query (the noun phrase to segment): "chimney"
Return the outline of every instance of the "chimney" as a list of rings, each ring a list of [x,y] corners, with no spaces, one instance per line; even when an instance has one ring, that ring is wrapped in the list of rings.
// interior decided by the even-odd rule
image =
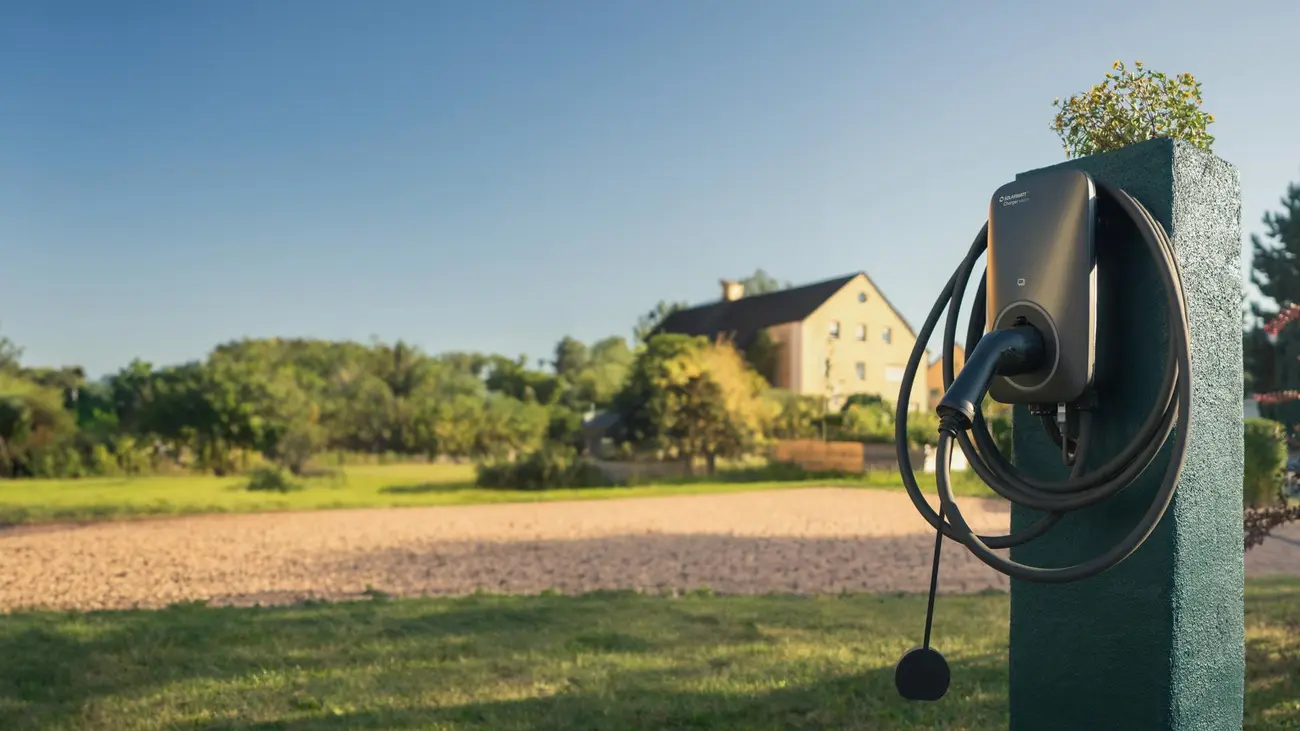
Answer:
[[[722,287],[722,297],[723,301],[728,302],[735,301],[743,297],[744,286],[741,282],[726,280],[719,280]]]

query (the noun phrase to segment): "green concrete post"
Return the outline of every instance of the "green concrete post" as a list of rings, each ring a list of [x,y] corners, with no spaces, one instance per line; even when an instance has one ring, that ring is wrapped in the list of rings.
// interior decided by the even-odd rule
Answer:
[[[1123,563],[1094,578],[1065,586],[1011,582],[1010,676],[1010,725],[1014,731],[1174,731],[1240,731],[1243,721],[1244,661],[1242,484],[1243,438],[1239,175],[1235,168],[1218,158],[1179,141],[1153,140],[1104,154],[1073,160],[1051,168],[1074,168],[1122,188],[1142,202],[1171,235],[1179,264],[1190,316],[1193,404],[1186,464],[1170,510],[1146,543]],[[1119,240],[1099,240],[1097,376],[1100,392],[1090,463],[1099,464],[1121,450],[1151,408],[1164,363],[1169,315],[1152,259],[1135,231]],[[1101,553],[1126,535],[1149,504],[1170,458],[1167,448],[1131,488],[1099,506],[1068,515],[1043,537],[1011,552],[1016,561],[1048,567],[1078,563]],[[1059,451],[1024,407],[1014,410],[1014,462],[1027,474],[1057,480],[1065,478]],[[1017,506],[1012,513],[1013,529],[1025,527],[1040,514]]]

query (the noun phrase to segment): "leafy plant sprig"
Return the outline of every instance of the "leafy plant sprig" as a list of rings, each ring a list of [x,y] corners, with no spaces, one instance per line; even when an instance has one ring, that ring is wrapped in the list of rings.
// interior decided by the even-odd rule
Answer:
[[[1207,127],[1215,121],[1213,115],[1202,111],[1201,83],[1188,73],[1171,76],[1148,69],[1138,60],[1131,70],[1117,59],[1103,82],[1064,100],[1054,99],[1052,105],[1058,109],[1051,128],[1059,135],[1069,159],[1113,150],[1154,138],[1171,138],[1184,140],[1202,149],[1210,150],[1215,139]]]

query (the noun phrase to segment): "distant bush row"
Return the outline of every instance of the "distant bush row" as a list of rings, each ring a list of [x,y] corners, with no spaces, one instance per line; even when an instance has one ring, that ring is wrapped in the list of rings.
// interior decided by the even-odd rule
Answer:
[[[480,464],[477,470],[476,484],[481,487],[504,489],[535,490],[613,486],[617,484],[589,460],[570,447],[551,444],[514,460]],[[1284,486],[1287,454],[1281,424],[1264,419],[1247,419],[1244,424],[1245,458],[1244,481],[1244,507],[1262,507],[1275,504]],[[712,475],[655,480],[661,483],[688,483],[704,481],[729,483],[775,482],[822,480],[870,480],[859,473],[831,470],[813,471],[791,462],[772,462],[759,466],[720,470]],[[989,419],[991,433],[1003,454],[1010,455],[1012,430],[1009,417],[997,416]]]

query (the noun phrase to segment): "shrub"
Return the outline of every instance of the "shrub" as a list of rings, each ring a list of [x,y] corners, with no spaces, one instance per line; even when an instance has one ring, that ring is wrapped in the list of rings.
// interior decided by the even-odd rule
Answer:
[[[290,480],[285,471],[280,468],[263,467],[253,470],[250,474],[250,479],[246,486],[248,491],[260,491],[286,493],[303,489],[301,485]]]
[[[768,398],[775,404],[774,417],[769,427],[772,436],[779,439],[795,439],[811,437],[819,433],[820,426],[817,422],[823,411],[822,397],[799,394],[787,390],[773,389],[768,392]]]
[[[308,461],[325,446],[327,436],[324,428],[313,421],[292,425],[276,441],[273,452],[269,456],[286,467],[294,474],[299,474]]]
[[[1287,454],[1283,426],[1277,422],[1260,418],[1252,418],[1244,420],[1244,443],[1245,459],[1243,492],[1245,507],[1260,507],[1275,502],[1284,485]]]
[[[96,444],[91,448],[90,461],[90,467],[94,474],[109,476],[117,475],[120,472],[117,458],[105,444]]]
[[[563,444],[550,443],[516,461],[483,463],[477,466],[476,485],[489,488],[528,490],[538,490],[607,486],[612,483],[597,467],[579,455],[576,449]]]
[[[894,416],[892,407],[881,399],[874,402],[859,402],[849,406],[839,415],[841,433],[850,440],[868,443],[887,443],[892,441],[894,436]],[[920,414],[909,416],[909,427],[915,418]],[[828,416],[828,425],[831,420]]]

